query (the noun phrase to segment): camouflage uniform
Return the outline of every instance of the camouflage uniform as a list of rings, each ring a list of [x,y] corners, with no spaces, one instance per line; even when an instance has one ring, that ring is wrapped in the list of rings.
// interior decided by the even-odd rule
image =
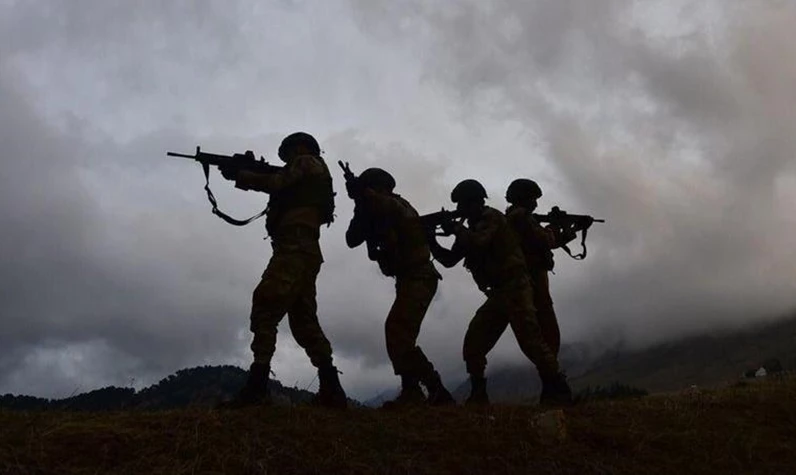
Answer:
[[[319,243],[320,231],[324,218],[317,202],[322,198],[317,195],[323,188],[325,182],[332,183],[328,168],[321,158],[313,155],[300,155],[292,159],[279,173],[266,175],[241,171],[237,177],[236,186],[240,189],[261,191],[271,194],[268,217],[266,225],[272,241],[273,254],[253,294],[250,328],[254,335],[251,346],[254,356],[254,362],[269,366],[275,350],[277,327],[282,318],[287,314],[291,331],[298,344],[304,348],[314,366],[318,368],[332,366],[332,352],[331,347],[318,322],[316,298],[316,281],[323,259]]]
[[[416,343],[422,322],[437,289],[440,276],[430,260],[430,253],[424,230],[420,222],[418,213],[406,200],[396,194],[381,194],[374,193],[358,202],[346,236],[350,246],[354,247],[369,239],[369,257],[377,261],[383,274],[395,278],[396,296],[385,323],[385,331],[387,351],[396,375],[412,376],[425,382],[437,377],[434,367]]]
[[[461,227],[456,233],[456,238],[452,250],[465,256],[465,266],[471,273],[478,286],[487,296],[487,300],[477,311],[469,326],[464,339],[463,354],[468,373],[474,378],[483,378],[487,361],[486,356],[495,345],[506,328],[510,326],[522,351],[536,366],[543,381],[557,378],[559,370],[557,358],[543,338],[537,318],[533,300],[533,289],[528,277],[524,256],[515,236],[502,212],[490,207],[484,207],[482,214],[477,220],[468,222],[468,228]]]
[[[513,205],[508,208],[506,213],[507,219],[512,228],[518,235],[525,259],[533,289],[533,298],[537,313],[537,317],[543,336],[553,352],[557,355],[560,348],[560,332],[549,288],[548,272],[553,269],[554,262],[552,250],[560,245],[559,238],[554,232],[543,227],[534,219],[530,210],[521,206]]]

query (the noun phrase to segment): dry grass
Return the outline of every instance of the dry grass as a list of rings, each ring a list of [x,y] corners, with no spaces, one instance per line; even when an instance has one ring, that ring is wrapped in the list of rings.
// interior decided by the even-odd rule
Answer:
[[[482,410],[459,408],[391,412],[363,409],[335,413],[312,408],[253,409],[234,412],[200,411],[89,413],[22,413],[0,412],[0,473],[23,474],[165,473],[172,474],[215,473],[287,474],[298,473],[473,473],[531,473],[536,474],[587,473],[623,474],[656,473],[796,473],[796,379],[744,387],[588,404],[564,411],[564,428],[554,413],[540,416],[539,408],[526,406],[498,406]]]

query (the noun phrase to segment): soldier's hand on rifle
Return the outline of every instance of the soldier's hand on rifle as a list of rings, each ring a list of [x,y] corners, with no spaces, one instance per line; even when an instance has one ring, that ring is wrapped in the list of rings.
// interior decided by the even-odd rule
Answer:
[[[221,173],[222,177],[228,180],[232,181],[236,181],[238,172],[237,167],[231,165],[222,165],[218,167]]]
[[[445,235],[452,235],[456,233],[461,226],[461,225],[452,219],[445,219],[441,224],[441,229]]]
[[[570,228],[565,230],[564,230],[562,234],[562,238],[565,243],[569,243],[577,238],[577,231],[574,229]]]
[[[551,227],[546,228],[550,230],[554,233],[556,244],[559,246],[566,244],[572,241],[577,238],[577,232],[574,228],[570,227],[562,228],[550,226]]]
[[[352,199],[356,199],[359,197],[361,190],[357,179],[346,180],[345,185],[348,197]]]

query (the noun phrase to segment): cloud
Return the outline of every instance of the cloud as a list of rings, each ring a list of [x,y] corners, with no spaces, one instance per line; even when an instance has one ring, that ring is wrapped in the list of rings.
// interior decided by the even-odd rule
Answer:
[[[447,5],[403,4],[386,14],[381,8],[357,1],[364,28],[386,42],[420,33],[430,52],[424,73],[460,100],[461,115],[496,117],[525,124],[543,145],[541,154],[559,179],[550,193],[570,207],[607,218],[607,224],[593,228],[591,257],[581,265],[562,265],[553,285],[565,333],[583,339],[602,328],[612,328],[615,339],[628,339],[636,346],[687,333],[779,316],[793,309],[795,255],[784,242],[795,231],[784,186],[794,175],[794,115],[792,111],[794,68],[793,25],[796,9],[782,2],[677,2],[664,9],[628,1],[516,2],[507,0],[487,3],[469,2]]]
[[[271,253],[259,223],[239,230],[210,215],[197,164],[164,156],[166,150],[190,152],[196,144],[219,154],[252,149],[273,161],[280,138],[295,130],[308,130],[320,139],[339,191],[336,224],[323,231],[324,266],[317,286],[321,320],[351,393],[364,398],[395,382],[384,348],[383,322],[393,297],[392,280],[381,277],[362,249],[347,250],[342,236],[352,213],[335,160],[349,161],[354,171],[379,165],[397,177],[397,190],[424,213],[449,205],[448,192],[462,178],[478,178],[486,185],[492,205],[502,209],[504,188],[515,176],[532,175],[545,189],[542,209],[554,204],[607,219],[589,234],[590,256],[578,264],[560,256],[552,287],[565,338],[608,346],[622,339],[640,345],[685,334],[777,316],[794,308],[796,253],[788,243],[794,231],[794,95],[794,8],[783,2],[667,2],[666,7],[627,1],[391,3],[329,1],[320,6],[296,2],[172,2],[143,7],[125,2],[80,2],[4,2],[0,19],[0,217],[5,225],[0,237],[0,390],[52,396],[104,384],[147,384],[187,365],[250,362],[248,323],[250,295]],[[461,343],[468,321],[483,298],[462,268],[446,271],[421,333],[420,343],[448,381],[462,378]],[[273,369],[286,384],[310,385],[315,373],[282,324]],[[234,189],[214,175],[212,184],[223,208],[240,217],[261,210],[267,197]],[[510,335],[496,349],[491,362],[522,359]]]

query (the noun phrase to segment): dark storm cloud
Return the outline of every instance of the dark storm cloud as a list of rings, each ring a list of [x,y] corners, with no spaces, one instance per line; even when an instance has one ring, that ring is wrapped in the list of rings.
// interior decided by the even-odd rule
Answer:
[[[783,315],[794,308],[796,254],[787,249],[787,239],[796,231],[791,215],[793,194],[784,187],[793,181],[796,119],[793,109],[796,52],[793,29],[796,9],[782,2],[676,2],[667,16],[655,17],[653,7],[621,0],[604,2],[464,2],[454,6],[400,5],[386,15],[381,7],[358,1],[365,28],[382,37],[396,24],[401,35],[423,34],[435,48],[427,65],[428,75],[449,86],[452,93],[461,99],[463,114],[486,114],[523,122],[547,145],[546,157],[565,182],[555,194],[587,211],[608,219],[607,225],[595,227],[591,235],[592,253],[585,266],[566,265],[560,269],[564,279],[553,278],[564,328],[586,340],[592,331],[643,343],[682,334]]]
[[[148,375],[219,353],[228,352],[234,341],[234,326],[211,328],[208,323],[228,313],[223,296],[214,295],[197,276],[181,294],[177,281],[183,277],[168,264],[170,257],[179,256],[179,243],[188,237],[175,230],[169,237],[168,217],[160,216],[152,201],[138,210],[140,214],[154,213],[150,217],[160,222],[161,238],[148,235],[146,218],[124,228],[125,236],[118,233],[122,223],[113,218],[114,203],[96,201],[85,183],[86,163],[101,166],[102,161],[89,158],[123,154],[114,146],[95,147],[60,134],[32,114],[23,90],[14,87],[3,74],[0,94],[4,172],[0,184],[0,211],[4,224],[0,241],[3,257],[0,285],[2,296],[1,366],[15,370],[42,347],[59,347],[91,354],[92,348],[110,346],[116,361],[104,360],[108,371],[135,363],[135,369]],[[165,199],[156,204],[175,214],[173,219],[185,222],[185,217],[177,218],[178,207]],[[96,377],[104,382],[117,382],[128,375],[108,378],[96,364]],[[52,394],[74,389],[61,387],[57,378],[49,384]],[[132,172],[121,177],[106,173],[106,179],[134,179]],[[123,220],[134,223],[129,213]],[[145,357],[156,353],[156,360]]]
[[[796,253],[789,244],[796,222],[788,210],[794,201],[794,51],[792,6],[768,2],[677,2],[654,11],[635,2],[614,0],[602,2],[457,2],[439,6],[420,2],[323,2],[323,7],[296,2],[171,2],[145,5],[118,1],[12,2],[0,7],[0,140],[2,144],[0,268],[0,390],[57,396],[105,384],[146,384],[182,367],[208,363],[249,363],[249,296],[271,252],[260,224],[234,229],[209,214],[199,167],[186,160],[166,159],[165,150],[191,151],[194,145],[219,153],[252,149],[272,160],[281,137],[297,128],[311,131],[320,139],[340,191],[336,224],[323,231],[324,269],[318,283],[319,313],[351,394],[362,397],[395,381],[384,350],[383,322],[392,299],[392,281],[380,276],[362,249],[347,251],[342,236],[352,213],[334,160],[350,161],[355,170],[381,165],[396,176],[399,191],[424,213],[448,204],[450,185],[463,178],[482,178],[496,207],[510,178],[531,170],[545,188],[544,208],[554,203],[609,219],[590,234],[590,258],[578,264],[561,257],[553,286],[566,340],[613,342],[627,337],[642,342],[777,314],[793,306]],[[448,380],[463,376],[459,347],[469,319],[482,298],[461,268],[447,272],[422,331],[421,343]],[[304,387],[314,378],[311,366],[282,325],[275,363],[278,378]],[[224,208],[238,215],[260,211],[266,197],[233,189],[214,175],[214,188]],[[516,360],[519,351],[511,344],[499,346],[492,361]]]
[[[200,105],[208,83],[225,83],[215,61],[230,52],[249,53],[251,45],[238,36],[222,37],[224,46],[209,49],[196,30],[211,36],[230,31],[239,19],[228,10],[216,18],[210,10],[148,10],[134,13],[120,3],[103,4],[94,10],[35,3],[13,10],[17,22],[7,21],[5,52],[2,67],[3,178],[2,189],[3,245],[0,389],[58,396],[104,384],[146,384],[182,367],[206,363],[248,363],[248,315],[250,293],[270,254],[260,223],[243,230],[231,228],[211,215],[203,194],[200,168],[187,160],[165,158],[165,150],[190,151],[198,141],[209,151],[226,152],[251,147],[272,158],[281,135],[237,136],[223,133],[187,134],[181,121],[162,127],[169,105],[215,111],[215,103]],[[381,325],[392,293],[390,280],[378,277],[370,263],[345,249],[341,235],[350,216],[350,202],[338,201],[338,224],[325,232],[324,245],[328,263],[319,286],[323,320],[344,369],[348,363],[371,373],[380,386],[386,362]],[[322,142],[331,159],[344,158],[360,170],[366,166],[405,164],[391,167],[410,193],[432,188],[434,178],[443,169],[397,144],[382,147],[345,130]],[[283,324],[276,370],[280,376],[306,385],[312,378],[310,366]],[[240,214],[263,207],[265,196],[234,191],[215,174],[215,190],[225,208]],[[214,65],[198,81],[158,75],[157,68],[174,60],[173,72],[197,72],[207,60]],[[350,388],[372,391],[374,382],[350,373]],[[164,97],[162,81],[181,90]],[[243,90],[224,99],[232,103],[246,98]],[[62,82],[50,76],[62,65]],[[87,94],[84,102],[68,93]],[[362,295],[349,291],[355,282]],[[135,64],[135,75],[125,72]],[[423,179],[408,179],[417,172]],[[238,71],[247,76],[245,64]],[[139,117],[153,114],[147,122]]]
[[[318,74],[333,56],[313,56],[312,44],[325,30],[313,29],[313,15],[328,15],[335,7],[313,9],[311,16],[289,2],[265,13],[249,2],[173,3],[143,7],[123,2],[79,2],[68,4],[29,2],[3,5],[0,114],[3,126],[2,233],[2,317],[0,321],[0,390],[51,396],[108,384],[149,383],[181,367],[205,363],[248,363],[248,309],[251,291],[270,253],[260,224],[239,231],[212,217],[203,196],[200,168],[188,161],[165,158],[164,151],[177,148],[188,153],[198,141],[208,150],[223,152],[253,147],[272,158],[281,133],[262,136],[230,133],[261,103],[267,104],[269,124],[281,121],[280,130],[298,122],[313,128],[300,118],[324,109],[309,106],[352,71],[340,70]],[[339,307],[326,310],[330,338],[346,346],[340,353],[376,369],[383,361],[377,312],[362,318],[367,309],[353,304],[334,273],[320,286]],[[275,370],[286,378],[310,381],[308,361],[290,341],[284,326]],[[225,208],[241,213],[264,206],[264,197],[236,192],[226,184],[214,186]],[[344,133],[339,153],[354,154]],[[258,51],[274,54],[262,61],[251,56]],[[346,38],[341,34],[326,42],[330,47]],[[359,326],[339,323],[337,319],[360,322]],[[373,300],[379,293],[362,292]],[[367,83],[356,92],[367,92]]]

